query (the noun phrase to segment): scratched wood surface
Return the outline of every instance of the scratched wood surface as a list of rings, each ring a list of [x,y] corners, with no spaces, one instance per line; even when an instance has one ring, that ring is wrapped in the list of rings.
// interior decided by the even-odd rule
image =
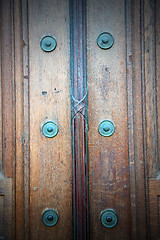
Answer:
[[[2,1],[1,3],[1,7],[4,11],[1,11],[1,46],[2,66],[6,66],[1,68],[1,77],[2,101],[2,116],[3,120],[2,137],[2,145],[5,150],[2,155],[3,166],[4,176],[7,177],[12,177],[13,175],[12,161],[13,159],[13,151],[12,143],[13,145],[12,138],[13,140],[12,123],[12,108],[13,104],[12,97],[13,84],[12,79],[12,70],[13,72],[12,63],[12,32],[11,5],[10,1]]]
[[[160,150],[160,146],[159,144],[160,138],[160,80],[159,82],[160,71],[159,64],[160,66],[160,60],[159,56],[160,50],[160,29],[159,31],[160,18],[159,13],[160,9],[160,5],[159,1],[144,0],[144,9],[145,13],[144,18],[144,36],[145,46],[144,50],[145,86],[145,102],[146,124],[146,128],[145,141],[146,153],[148,180],[148,221],[149,225],[148,232],[150,239],[154,239],[158,240],[160,237],[160,217],[159,219],[160,213],[159,211],[160,207],[160,198],[159,200],[160,192],[160,162],[159,158]]]
[[[24,132],[23,113],[26,107],[22,104],[24,103],[23,90],[23,47],[22,42],[23,44],[22,20],[21,15],[22,17],[22,9],[21,0],[15,0],[13,6],[14,12],[13,16],[14,20],[14,57],[14,67],[15,91],[15,107],[16,111],[15,136],[16,134],[15,143],[15,170],[14,174],[15,184],[15,207],[16,205],[15,212],[15,239],[27,239],[28,234],[25,230],[25,226],[27,226],[27,222],[25,220],[25,215],[24,206],[26,205],[24,193],[24,170],[23,166],[25,166],[23,156],[25,155],[23,146],[24,138]]]
[[[160,230],[159,226],[160,222],[160,179],[153,179],[153,178],[149,180],[149,194],[150,212],[150,216],[149,214],[150,220],[150,239],[153,239],[158,240],[160,236]]]
[[[129,188],[128,143],[127,118],[127,106],[126,83],[126,44],[125,33],[126,29],[125,22],[125,1],[118,1],[88,1],[88,23],[87,27],[88,41],[88,89],[89,93],[88,102],[89,126],[89,141],[90,195],[90,215],[91,239],[131,239],[131,217]],[[112,229],[107,229],[102,226],[99,219],[101,211],[106,209],[113,209],[117,212],[118,218],[118,225]],[[115,41],[113,47],[107,51],[100,49],[97,45],[96,40],[99,34],[104,31],[107,31],[113,35]],[[115,132],[111,137],[105,138],[98,133],[98,125],[103,119],[108,119],[114,122],[115,126]]]
[[[145,78],[146,100],[146,124],[147,128],[146,137],[147,157],[148,167],[148,176],[151,177],[156,177],[158,174],[159,169],[158,150],[158,137],[157,108],[158,110],[157,101],[157,82],[156,73],[158,73],[156,70],[156,66],[158,66],[158,62],[156,65],[156,54],[157,56],[156,47],[156,40],[155,33],[156,23],[158,24],[159,23],[155,21],[156,17],[155,13],[156,5],[155,1],[146,0],[144,6],[145,15],[144,20],[144,25],[145,33],[144,31],[145,43]]]
[[[2,1],[0,3],[0,20],[1,24],[0,29],[0,64],[1,62],[0,71],[0,105],[0,166],[0,239],[13,239],[13,234],[14,198],[13,183],[12,179],[13,175],[14,152],[14,115],[14,111],[13,107],[14,101],[14,92],[13,71],[14,73],[13,64],[13,51],[12,47],[13,42],[12,27],[12,6],[10,1]]]
[[[69,44],[69,2],[65,0],[45,1],[35,1],[29,0],[28,3],[29,62],[29,76],[24,76],[29,79],[30,125],[30,239],[44,239],[47,235],[47,239],[72,239],[72,170],[70,118],[70,77],[69,72],[70,64],[69,59],[70,55]],[[52,208],[58,211],[59,215],[59,222],[55,227],[51,228],[45,226],[42,221],[42,212],[48,208]],[[47,138],[42,134],[41,127],[46,120],[52,120],[58,125],[59,129],[58,135],[54,138]],[[57,41],[57,47],[53,52],[47,53],[41,50],[40,45],[40,40],[46,35],[51,35],[55,37]],[[42,92],[46,92],[45,96]]]
[[[145,162],[144,147],[143,143],[144,143],[143,135],[144,131],[145,121],[143,107],[143,100],[144,82],[144,78],[143,59],[144,55],[143,28],[143,6],[142,2],[138,0],[134,0],[132,3],[132,62],[132,69],[133,75],[132,73],[133,95],[134,117],[134,150],[135,172],[136,176],[135,181],[135,196],[136,202],[135,207],[136,223],[133,227],[136,229],[136,233],[135,238],[138,239],[146,239],[147,235],[147,220],[146,201],[147,197],[146,196],[146,183],[145,174],[147,171],[146,163]],[[144,124],[142,123],[144,119]]]

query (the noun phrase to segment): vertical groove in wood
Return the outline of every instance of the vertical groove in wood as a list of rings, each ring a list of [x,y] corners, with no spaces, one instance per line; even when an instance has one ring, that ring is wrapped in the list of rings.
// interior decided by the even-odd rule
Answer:
[[[156,64],[156,47],[155,42],[156,44],[155,29],[155,18],[156,20],[155,11],[156,5],[155,1],[147,0],[145,0],[144,3],[144,30],[145,28],[144,35],[145,46],[144,48],[145,58],[144,56],[145,66],[145,97],[146,105],[145,103],[146,111],[146,124],[147,128],[146,137],[147,159],[148,171],[148,177],[155,177],[159,174],[159,170],[158,149],[158,133],[157,110],[157,95]]]
[[[146,164],[146,193],[147,225],[148,239],[158,239],[158,235],[157,233],[158,229],[157,220],[153,217],[157,217],[157,205],[156,201],[151,200],[157,198],[156,194],[157,194],[154,190],[154,185],[150,188],[150,183],[152,180],[156,182],[159,178],[159,133],[159,128],[158,124],[159,118],[159,108],[158,103],[159,99],[158,92],[159,81],[158,76],[158,66],[159,64],[157,56],[158,46],[157,38],[159,35],[159,28],[158,21],[159,15],[157,1],[147,0],[143,1],[144,6],[143,27],[144,49],[144,56],[143,60],[144,64],[143,68],[144,70],[143,83],[144,115],[143,119],[144,133],[144,145]],[[152,236],[154,231],[154,237]]]
[[[30,138],[30,132],[29,111],[30,107],[29,100],[29,64],[28,47],[29,49],[28,38],[28,1],[26,0],[22,0],[22,17],[23,37],[23,148],[24,174],[24,180],[23,178],[24,184],[24,219],[25,223],[24,238],[25,240],[29,239],[30,232],[29,219],[29,205],[30,187],[29,189],[30,183],[30,161],[29,163],[30,157],[30,144],[29,146]]]
[[[23,44],[22,29],[22,1],[20,0],[14,0],[13,3],[13,10],[14,44],[14,62],[15,60],[14,68],[15,94],[15,150],[15,171],[14,175],[15,183],[15,239],[24,239],[24,224],[25,226],[24,219],[24,196],[23,173],[23,49],[22,42]]]
[[[156,158],[157,162],[156,165],[157,169],[156,173],[156,177],[159,177],[160,175],[160,160],[159,156],[160,152],[159,151],[160,147],[159,130],[159,112],[160,114],[159,108],[159,104],[158,106],[159,100],[158,102],[159,98],[158,92],[159,93],[158,89],[159,85],[158,72],[158,67],[160,63],[160,62],[158,62],[157,54],[159,49],[159,44],[160,44],[158,40],[159,26],[160,21],[158,21],[159,19],[159,12],[157,12],[158,8],[159,5],[157,0],[155,0],[154,5],[154,11],[153,16],[155,17],[154,28],[154,40],[155,50],[154,48],[155,54],[155,89],[156,113],[156,117],[155,115],[156,121],[156,142],[157,160]],[[158,25],[158,30],[157,28]]]
[[[146,96],[145,77],[145,24],[145,12],[144,8],[145,0],[141,0],[141,53],[142,51],[141,58],[141,66],[142,74],[141,72],[142,84],[142,102],[143,104],[142,111],[143,125],[142,123],[143,131],[143,145],[144,157],[145,167],[144,171],[145,177],[145,195],[146,213],[146,227],[147,225],[146,234],[146,238],[149,240],[150,238],[149,223],[149,204],[148,185],[148,174],[147,155],[147,133],[146,114]]]
[[[160,79],[159,81],[160,77],[160,26],[159,28],[160,24],[160,1],[156,0],[155,1],[155,39],[156,51],[155,55],[156,59],[156,85],[157,107],[157,119],[158,137],[158,144],[157,142],[158,148],[158,173],[160,177]]]
[[[129,145],[128,149],[129,159],[130,179],[130,195],[131,201],[132,231],[132,239],[136,239],[137,233],[136,217],[137,219],[136,212],[136,186],[135,165],[135,160],[134,143],[134,139],[133,118],[133,94],[132,73],[132,54],[131,33],[132,35],[131,28],[131,0],[127,0],[129,1],[126,1],[126,10],[125,8],[126,14],[126,74],[127,74],[126,78],[127,84],[126,82],[127,88],[127,101],[128,107],[127,105],[128,111],[128,137]]]
[[[132,75],[133,95],[134,129],[134,137],[135,167],[135,171],[136,179],[135,177],[136,185],[136,213],[137,211],[136,222],[137,232],[136,239],[146,239],[147,232],[146,217],[146,199],[145,195],[146,193],[146,189],[145,176],[146,178],[145,170],[146,166],[145,159],[144,147],[143,124],[143,71],[143,47],[142,43],[143,39],[142,32],[143,34],[143,22],[142,24],[143,16],[143,5],[141,0],[134,0],[132,3],[132,33],[131,32],[132,38],[132,59],[133,63],[132,68],[133,66]]]
[[[11,57],[12,55],[11,60],[12,76],[11,80],[12,78],[12,134],[13,132],[12,141],[12,182],[12,210],[12,220],[11,218],[12,224],[12,239],[16,238],[15,237],[15,229],[16,224],[15,219],[16,213],[15,209],[16,199],[15,200],[16,194],[15,190],[16,188],[16,173],[15,169],[16,163],[16,93],[15,95],[16,91],[15,86],[16,86],[15,75],[15,39],[14,18],[14,2],[13,0],[9,0],[11,1],[11,13],[10,11],[11,17],[11,48],[12,50]]]
[[[1,77],[2,69],[2,62],[1,47],[2,37],[1,39],[2,33],[1,35],[2,31],[1,26],[3,24],[0,24],[0,174],[3,174],[3,168],[2,163],[3,165],[2,154],[2,75]],[[2,7],[0,2],[0,22],[2,22]]]
[[[87,88],[86,65],[86,12],[85,8],[86,2],[85,0],[70,0],[71,30],[71,90],[72,112],[72,127],[73,161],[73,238],[78,240],[82,240],[89,239],[89,217],[88,194],[88,165],[87,142]]]

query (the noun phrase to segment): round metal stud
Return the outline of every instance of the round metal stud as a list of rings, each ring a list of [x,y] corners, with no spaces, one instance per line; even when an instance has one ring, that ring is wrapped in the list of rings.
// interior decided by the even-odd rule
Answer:
[[[115,213],[116,212],[110,209],[106,209],[108,210],[105,210],[101,213],[100,220],[103,226],[107,228],[112,228],[117,225],[118,219],[117,214]]]
[[[104,120],[101,122],[100,123],[98,127],[99,132],[102,136],[107,137],[111,136],[114,132],[115,131],[115,127],[112,121],[108,120]]]
[[[57,211],[56,211],[53,209],[48,209],[42,214],[42,218],[43,222],[45,225],[50,227],[56,225],[58,221],[58,215]]]
[[[46,52],[50,52],[54,50],[56,47],[57,43],[55,38],[51,36],[46,36],[41,40],[40,45],[41,49]]]
[[[104,32],[100,34],[97,39],[97,43],[100,48],[105,50],[110,48],[112,47],[114,43],[114,39],[112,35],[111,34],[107,32]]]
[[[42,132],[45,137],[52,138],[56,136],[58,132],[58,127],[56,123],[52,121],[48,121],[44,123],[42,127]]]

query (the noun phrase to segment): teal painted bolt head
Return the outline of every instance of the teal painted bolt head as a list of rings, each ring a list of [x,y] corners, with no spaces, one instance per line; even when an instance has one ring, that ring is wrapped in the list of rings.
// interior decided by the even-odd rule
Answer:
[[[98,127],[99,132],[102,136],[107,137],[111,136],[111,134],[112,136],[115,130],[115,127],[112,121],[108,120],[104,120],[101,122],[100,123]]]
[[[56,210],[52,209],[47,209],[42,215],[42,220],[45,225],[49,227],[55,226],[57,224],[59,216],[58,218],[58,214]]]
[[[100,220],[103,226],[107,228],[112,228],[117,225],[118,221],[118,218],[116,212],[111,209],[107,209],[105,210],[101,213]]]
[[[50,133],[54,131],[54,128],[50,126],[48,128],[47,126],[47,131]]]
[[[43,51],[48,52],[49,52],[53,51],[56,47],[57,43],[55,38],[51,36],[46,36],[43,38],[42,39],[40,43],[40,46]]]
[[[51,41],[46,41],[45,43],[46,47],[50,47],[51,45]]]
[[[106,32],[104,32],[100,34],[97,39],[97,44],[100,48],[105,50],[109,49],[113,46],[114,42],[114,38],[113,37],[110,33]]]
[[[58,132],[58,127],[56,123],[52,121],[48,121],[44,123],[42,127],[42,132],[45,137],[52,138],[56,136]]]

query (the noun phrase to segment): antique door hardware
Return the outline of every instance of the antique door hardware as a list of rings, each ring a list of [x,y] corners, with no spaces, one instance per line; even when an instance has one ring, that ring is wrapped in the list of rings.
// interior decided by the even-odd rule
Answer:
[[[44,36],[40,42],[40,46],[43,51],[48,52],[49,52],[53,51],[56,47],[57,43],[55,38],[51,36],[45,36],[45,38]]]
[[[97,38],[97,43],[100,48],[105,50],[110,48],[112,47],[114,43],[114,39],[112,35],[111,34],[107,32],[104,32],[100,34]]]
[[[103,226],[107,228],[112,228],[117,225],[118,219],[117,215],[114,210],[110,209],[107,209],[105,210],[101,213],[100,220]]]
[[[113,122],[109,120],[104,120],[101,122],[100,123],[98,127],[99,132],[102,136],[107,137],[112,136],[115,131],[115,127]]]
[[[45,137],[51,138],[55,137],[58,133],[58,125],[54,122],[52,121],[48,121],[44,123],[42,127],[42,132]]]
[[[42,219],[44,224],[47,226],[51,227],[57,224],[59,216],[58,217],[58,212],[56,210],[52,209],[48,209],[44,211],[42,215]]]

